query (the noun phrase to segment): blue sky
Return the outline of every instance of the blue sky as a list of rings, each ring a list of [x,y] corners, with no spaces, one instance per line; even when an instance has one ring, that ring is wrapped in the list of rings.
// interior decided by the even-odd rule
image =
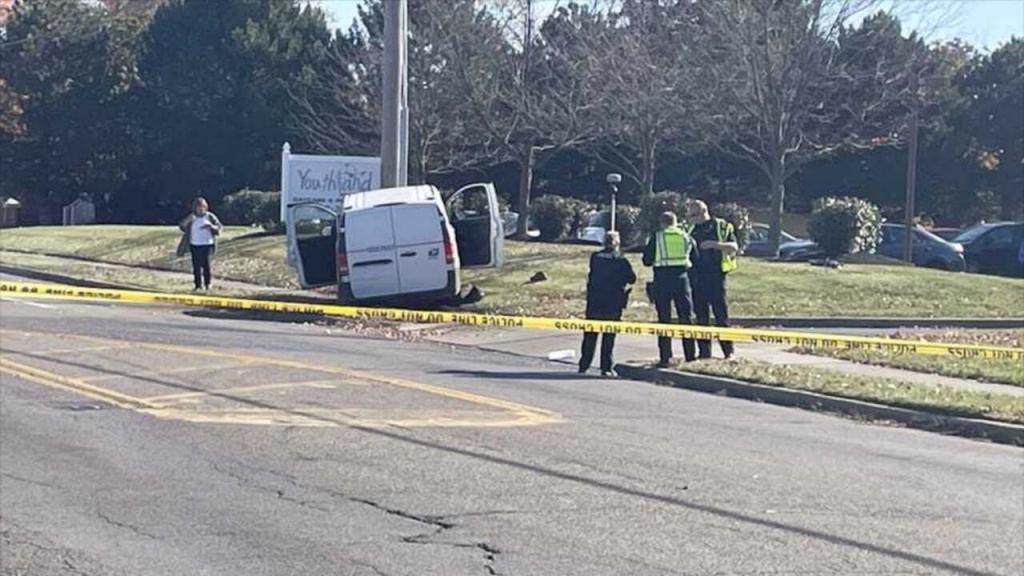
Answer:
[[[917,29],[930,40],[944,40],[960,36],[979,49],[992,49],[1014,36],[1024,36],[1024,0],[900,0],[898,13],[907,26]],[[336,27],[347,28],[357,15],[357,6],[361,0],[314,0],[325,8]],[[534,0],[538,17],[542,17],[561,2],[565,4],[567,0]],[[446,0],[429,0],[441,2]]]

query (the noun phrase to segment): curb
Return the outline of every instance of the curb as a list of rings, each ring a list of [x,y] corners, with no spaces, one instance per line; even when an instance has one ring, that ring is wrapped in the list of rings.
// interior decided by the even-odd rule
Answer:
[[[888,329],[911,328],[957,328],[1002,329],[1024,328],[1024,318],[895,318],[861,317],[738,317],[729,319],[731,323],[738,327],[832,328],[849,329]]]
[[[619,363],[615,368],[619,375],[630,379],[662,384],[666,383],[674,387],[783,406],[819,411],[834,412],[866,419],[892,421],[912,428],[971,438],[985,439],[997,443],[1024,447],[1024,426],[898,407],[795,390],[750,383],[728,378],[694,374]]]

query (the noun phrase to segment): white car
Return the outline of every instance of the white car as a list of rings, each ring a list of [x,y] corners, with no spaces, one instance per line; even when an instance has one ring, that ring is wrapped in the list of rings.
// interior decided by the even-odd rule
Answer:
[[[462,267],[500,267],[503,261],[504,233],[496,194],[492,183],[467,185],[451,196],[446,205],[439,190],[429,185],[382,189],[345,195],[341,214],[319,203],[300,203],[288,206],[286,212],[288,260],[297,270],[300,285],[305,288],[336,285],[340,302],[376,302],[393,301],[424,303],[451,299],[461,291],[460,271]]]

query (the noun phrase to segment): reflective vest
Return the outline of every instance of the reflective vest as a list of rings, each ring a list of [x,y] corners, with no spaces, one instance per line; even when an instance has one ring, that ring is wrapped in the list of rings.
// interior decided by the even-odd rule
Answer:
[[[734,229],[732,224],[725,220],[720,218],[712,218],[715,226],[717,240],[720,242],[725,242]],[[721,272],[727,273],[737,268],[737,254],[726,254],[723,250],[721,253]],[[692,233],[694,225],[686,225],[686,233]]]
[[[715,218],[716,230],[717,238],[719,242],[725,242],[729,236],[733,231],[733,225],[727,221],[720,218]],[[721,257],[721,269],[723,273],[727,273],[737,268],[737,257],[736,253],[731,254],[727,254],[723,251]]]
[[[656,233],[656,251],[653,267],[683,266],[687,268],[691,266],[690,255],[690,237],[683,229],[677,226],[672,226]]]

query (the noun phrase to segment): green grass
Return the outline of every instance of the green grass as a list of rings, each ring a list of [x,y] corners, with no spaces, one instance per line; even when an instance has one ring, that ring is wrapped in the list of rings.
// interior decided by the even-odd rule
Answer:
[[[1019,397],[945,387],[911,383],[888,378],[872,377],[833,371],[815,367],[795,365],[779,365],[749,360],[713,361],[688,363],[678,368],[683,371],[731,378],[770,386],[809,391],[829,395],[913,409],[936,410],[955,415],[1024,424],[1024,401]]]
[[[884,351],[860,350],[795,349],[799,353],[827,356],[865,364],[876,365],[955,377],[1024,387],[1024,363],[1019,361],[970,358],[959,358],[943,356],[898,354]],[[939,341],[1019,347],[1024,343],[1024,330],[976,331],[956,330],[942,333],[928,332],[924,333],[902,332],[892,334],[898,338],[926,339]]]
[[[991,317],[1019,316],[1024,295],[1024,280],[952,273],[913,267],[877,265],[846,265],[838,270],[812,266],[805,263],[777,263],[746,258],[741,260],[739,269],[729,276],[730,312],[736,316],[871,316],[894,317]],[[500,270],[468,270],[464,278],[481,286],[488,293],[481,305],[488,309],[514,314],[552,315],[583,314],[588,255],[594,249],[586,246],[509,242],[506,251],[506,266]],[[631,254],[630,259],[640,278],[632,294],[632,305],[625,314],[628,319],[652,319],[653,313],[643,292],[644,282],[650,278],[650,271],[641,265],[639,255]],[[548,281],[531,284],[528,279],[539,270],[546,273]]]
[[[73,227],[33,227],[0,231],[0,250],[13,250],[40,254],[81,258],[103,262],[185,272],[192,270],[189,257],[179,258],[174,253],[181,235],[175,226],[143,226],[97,225]],[[214,265],[218,278],[247,282],[280,288],[298,288],[295,275],[285,262],[284,240],[282,236],[268,236],[246,227],[226,227],[219,240]],[[147,276],[146,282],[151,284],[154,278]]]
[[[943,272],[902,266],[848,264],[838,271],[799,263],[774,263],[745,258],[730,279],[731,314],[740,316],[1004,317],[1021,315],[1021,304],[1024,299],[1024,280]],[[478,284],[487,295],[475,308],[497,313],[564,316],[583,315],[588,256],[595,248],[587,246],[508,242],[504,269],[464,270],[463,281]],[[173,256],[179,234],[174,226],[105,226],[20,228],[0,231],[0,250],[18,250],[42,254],[65,255],[109,262],[188,272],[189,260]],[[220,278],[251,282],[279,288],[296,288],[295,274],[285,263],[284,237],[254,234],[252,229],[228,227],[220,241],[215,266]],[[625,318],[651,320],[654,315],[642,288],[651,271],[641,266],[639,254],[629,256],[640,278]],[[549,280],[531,285],[528,278],[542,270]]]

